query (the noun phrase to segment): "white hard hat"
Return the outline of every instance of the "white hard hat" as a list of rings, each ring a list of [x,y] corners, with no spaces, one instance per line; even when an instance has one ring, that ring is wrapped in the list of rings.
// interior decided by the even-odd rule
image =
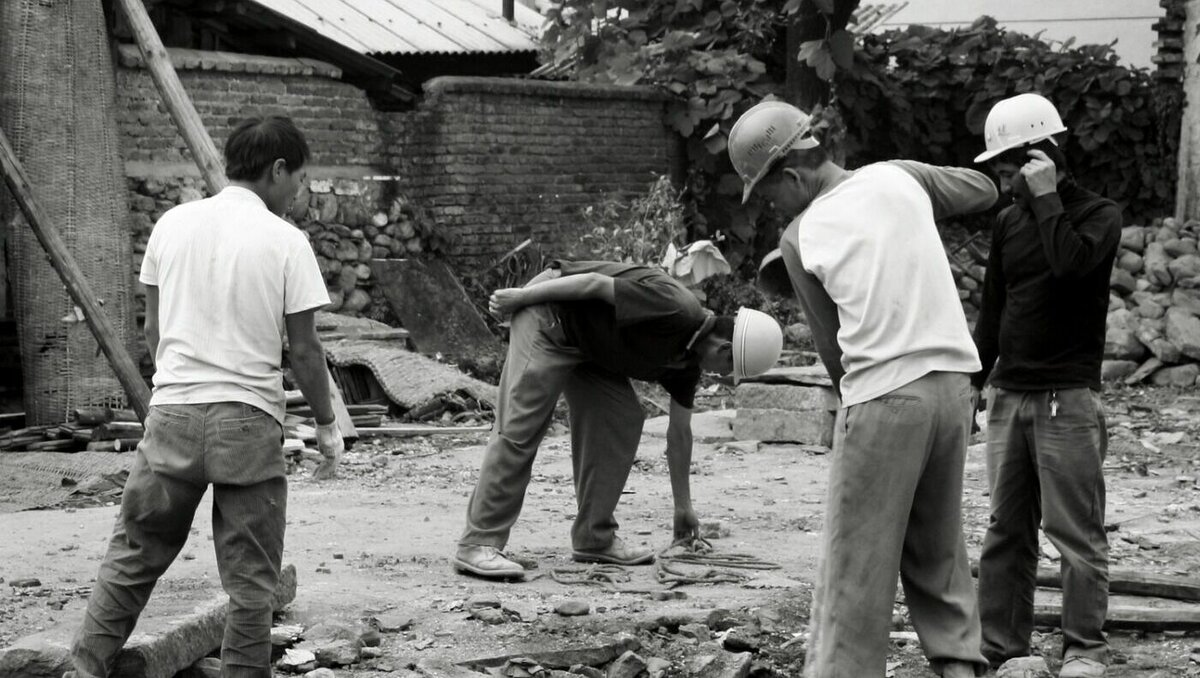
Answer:
[[[733,380],[736,385],[741,379],[762,374],[775,365],[782,352],[783,334],[778,322],[770,316],[759,311],[743,307],[736,314],[732,345],[733,351]]]
[[[765,101],[754,106],[741,115],[730,131],[728,142],[728,150],[732,165],[744,183],[743,203],[747,202],[755,185],[767,174],[773,164],[792,149],[803,150],[817,147],[820,143],[811,136],[812,119],[810,115],[796,107],[781,101]]]
[[[1006,151],[1047,139],[1053,141],[1053,135],[1067,131],[1055,106],[1043,96],[1032,93],[1025,93],[999,101],[992,107],[985,121],[984,130],[986,151],[975,158],[975,163],[985,162]]]

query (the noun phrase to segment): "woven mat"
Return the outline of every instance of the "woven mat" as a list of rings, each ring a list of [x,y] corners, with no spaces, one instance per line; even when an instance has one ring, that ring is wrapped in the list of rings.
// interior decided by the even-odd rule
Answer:
[[[0,514],[55,506],[67,500],[72,494],[109,475],[127,473],[135,457],[131,454],[117,454],[106,452],[52,453],[48,452],[1,452],[0,457]]]
[[[397,346],[395,342],[360,340],[335,340],[324,343],[327,359],[338,367],[361,365],[370,369],[390,399],[403,408],[410,409],[427,403],[441,395],[461,391],[494,408],[497,400],[497,387],[471,377],[450,366]]]

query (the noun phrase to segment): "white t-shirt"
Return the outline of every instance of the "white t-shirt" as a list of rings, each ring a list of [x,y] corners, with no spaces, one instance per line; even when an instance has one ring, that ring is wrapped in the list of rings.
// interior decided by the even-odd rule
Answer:
[[[158,287],[160,340],[157,348],[151,405],[192,404],[231,401],[247,403],[268,412],[282,423],[285,409],[281,367],[285,315],[320,308],[330,301],[313,251],[303,231],[269,211],[264,202],[250,190],[232,185],[213,197],[180,205],[167,212],[156,224],[149,239],[139,280]]]
[[[804,269],[818,280],[837,307],[839,326],[837,334],[845,374],[841,381],[842,403],[847,406],[871,400],[935,371],[975,373],[981,366],[935,221],[935,200],[940,214],[971,211],[985,208],[995,200],[995,190],[985,176],[976,172],[909,163],[890,162],[865,166],[816,200],[799,217],[795,231]]]

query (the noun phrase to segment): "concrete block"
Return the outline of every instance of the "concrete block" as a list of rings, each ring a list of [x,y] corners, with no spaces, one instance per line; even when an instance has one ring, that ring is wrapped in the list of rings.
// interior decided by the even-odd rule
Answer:
[[[733,421],[733,431],[735,439],[744,440],[757,440],[765,442],[791,442],[814,445],[831,446],[832,442],[835,417],[835,413],[825,410],[795,411],[763,408],[765,409],[739,409]]]
[[[832,389],[818,386],[806,386],[790,384],[742,383],[735,389],[735,402],[738,409],[774,409],[798,411],[821,410],[835,411],[839,405]]]
[[[168,604],[162,609],[156,607],[154,597],[117,659],[113,674],[125,678],[171,678],[220,646],[224,631],[227,597],[222,593],[197,607],[193,605],[186,612]],[[20,640],[12,646],[0,651],[0,678],[60,678],[69,667],[69,647],[80,619]],[[296,593],[296,573],[294,565],[285,565],[273,601],[276,610],[293,601]],[[213,595],[208,590],[203,595]]]

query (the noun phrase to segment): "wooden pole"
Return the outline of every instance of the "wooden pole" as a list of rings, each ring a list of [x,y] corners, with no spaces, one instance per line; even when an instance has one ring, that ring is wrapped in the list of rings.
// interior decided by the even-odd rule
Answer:
[[[149,410],[150,392],[133,360],[127,351],[58,230],[36,202],[26,174],[7,138],[0,129],[0,164],[6,184],[40,243],[49,256],[52,265],[61,277],[74,303],[83,310],[85,320],[109,361],[131,404],[140,419],[144,420]]]
[[[141,0],[116,0],[126,16],[146,64],[170,114],[184,139],[208,186],[210,195],[215,195],[227,185],[221,156],[205,127],[189,96],[180,81],[167,52]]]

